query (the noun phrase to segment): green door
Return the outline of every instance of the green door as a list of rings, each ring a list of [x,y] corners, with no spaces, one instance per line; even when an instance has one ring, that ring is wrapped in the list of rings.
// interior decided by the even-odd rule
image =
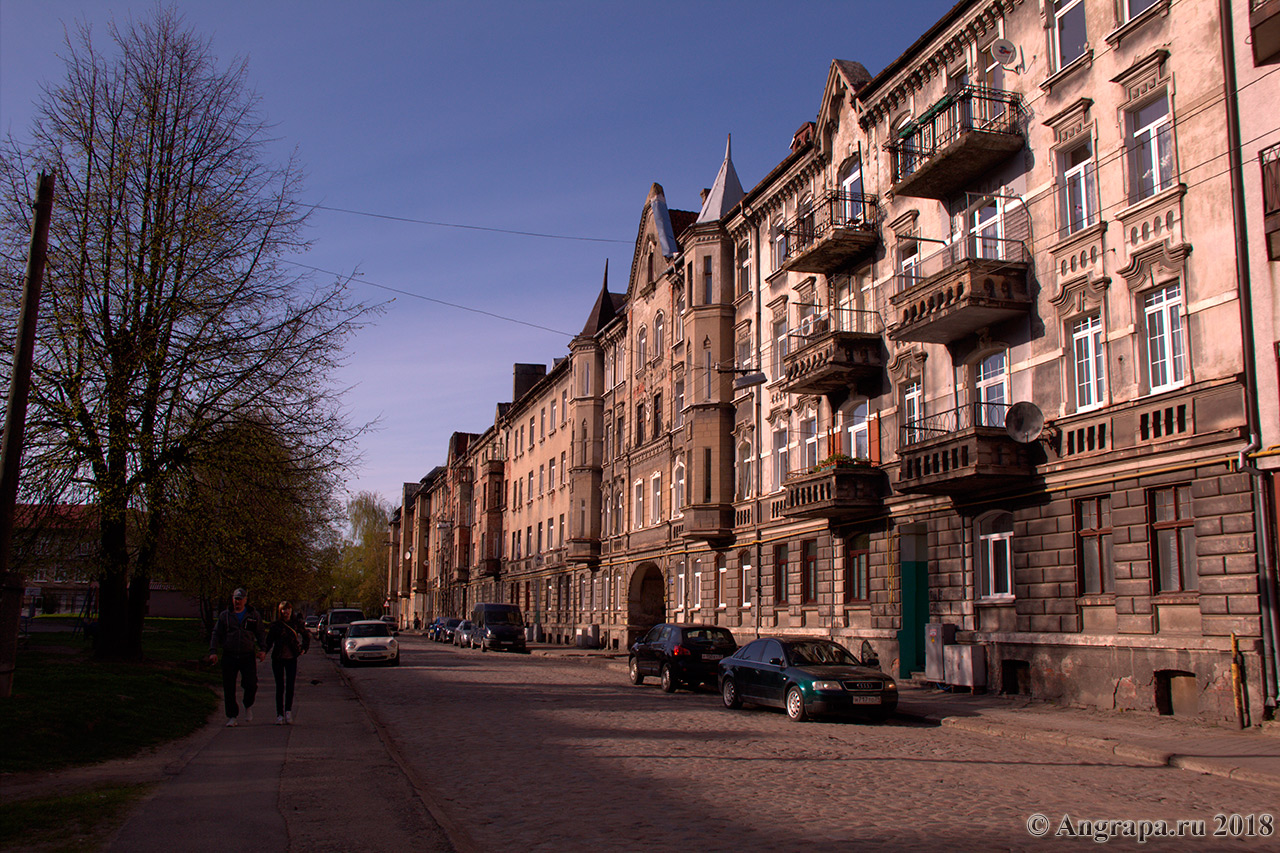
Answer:
[[[927,544],[927,531],[924,525],[911,525],[904,527],[900,536],[900,567],[901,627],[898,634],[899,652],[899,678],[909,678],[913,672],[922,672],[925,667],[925,636],[929,613]]]

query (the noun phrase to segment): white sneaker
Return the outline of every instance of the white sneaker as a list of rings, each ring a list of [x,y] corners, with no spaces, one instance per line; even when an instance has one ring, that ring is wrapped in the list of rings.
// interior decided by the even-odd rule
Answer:
[[[253,713],[251,708],[247,707],[245,709],[245,718],[246,722],[253,722]]]
[[[276,719],[276,725],[283,725],[285,721],[283,716],[278,715]]]
[[[284,720],[286,724],[293,724],[293,713],[290,711],[286,711],[284,716]]]
[[[238,717],[232,717],[227,720],[226,727],[238,727]]]

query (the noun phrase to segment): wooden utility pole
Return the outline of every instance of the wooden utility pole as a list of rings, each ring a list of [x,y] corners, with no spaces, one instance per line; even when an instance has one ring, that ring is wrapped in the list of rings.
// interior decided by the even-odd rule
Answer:
[[[25,580],[21,573],[12,571],[10,565],[21,456],[40,298],[45,262],[55,182],[54,175],[41,172],[39,177],[30,244],[8,402],[0,454],[0,596],[0,698],[8,698],[12,691]]]

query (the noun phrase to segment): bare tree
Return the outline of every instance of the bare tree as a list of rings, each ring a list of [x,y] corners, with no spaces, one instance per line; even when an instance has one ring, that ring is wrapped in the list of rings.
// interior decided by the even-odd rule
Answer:
[[[355,435],[341,414],[331,377],[347,340],[372,309],[351,300],[345,281],[313,286],[284,259],[305,247],[302,231],[307,212],[298,203],[301,172],[293,156],[278,165],[267,160],[268,130],[245,83],[244,62],[220,69],[208,43],[186,28],[173,9],[160,9],[144,20],[108,28],[115,55],[101,53],[85,26],[67,40],[66,79],[44,90],[27,144],[8,138],[0,155],[0,173],[8,191],[3,214],[6,299],[14,299],[20,276],[12,275],[29,214],[30,178],[38,167],[54,171],[59,178],[28,428],[27,465],[39,472],[70,472],[75,490],[99,508],[102,559],[99,654],[108,658],[141,655],[141,626],[172,476],[219,439],[228,424],[242,420],[268,424],[294,467],[337,472]]]

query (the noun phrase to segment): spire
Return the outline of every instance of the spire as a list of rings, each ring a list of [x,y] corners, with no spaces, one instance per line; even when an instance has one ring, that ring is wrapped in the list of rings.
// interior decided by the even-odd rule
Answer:
[[[744,192],[731,160],[731,135],[729,135],[723,162],[710,191],[705,200],[697,220],[698,224],[717,221],[742,200]]]
[[[585,336],[593,336],[604,326],[608,324],[616,315],[616,307],[613,297],[607,289],[608,281],[608,259],[606,259],[602,289],[583,329],[581,334]]]

